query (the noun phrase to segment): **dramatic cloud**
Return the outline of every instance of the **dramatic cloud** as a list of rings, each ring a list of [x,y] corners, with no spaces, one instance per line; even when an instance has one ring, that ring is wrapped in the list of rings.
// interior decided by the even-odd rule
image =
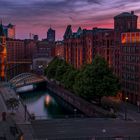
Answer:
[[[140,4],[139,0],[84,0],[30,0],[26,1],[20,0],[0,0],[0,18],[3,19],[4,23],[7,24],[11,22],[16,25],[17,33],[17,37],[20,38],[28,37],[28,34],[31,32],[37,34],[42,38],[42,37],[46,38],[46,32],[50,25],[55,29],[56,29],[57,37],[59,39],[63,38],[63,34],[67,25],[68,24],[72,24],[75,31],[78,26],[80,26],[84,28],[88,28],[88,29],[96,26],[103,27],[113,27],[113,17],[118,14],[126,11],[130,12],[131,10],[135,11],[138,16],[140,13]]]

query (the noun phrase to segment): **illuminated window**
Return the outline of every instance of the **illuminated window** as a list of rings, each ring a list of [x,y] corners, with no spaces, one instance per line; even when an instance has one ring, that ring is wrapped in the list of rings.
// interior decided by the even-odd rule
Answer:
[[[136,42],[140,42],[140,33],[136,33]]]
[[[126,34],[122,34],[122,39],[121,39],[123,44],[126,43],[126,36],[127,38]]]
[[[131,38],[130,33],[127,33],[127,43],[130,43],[131,42]]]
[[[135,41],[136,37],[135,39],[135,33],[132,33],[131,35],[132,43],[133,43],[137,42]]]
[[[140,32],[131,32],[133,33],[129,32],[131,33],[123,33],[121,37],[121,40],[122,44],[129,43],[137,43],[135,42],[140,43]]]

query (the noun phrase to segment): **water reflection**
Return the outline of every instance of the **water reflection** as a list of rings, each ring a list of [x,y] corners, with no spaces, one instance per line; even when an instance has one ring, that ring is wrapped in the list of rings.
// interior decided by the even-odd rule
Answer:
[[[54,101],[50,95],[46,95],[45,100],[45,105],[48,106],[52,103],[54,102]]]
[[[68,104],[60,98],[56,96],[48,91],[38,91],[40,92],[35,91],[33,92],[24,93],[20,94],[20,95],[23,100],[23,102],[27,105],[27,109],[28,109],[30,113],[34,113],[36,117],[37,116],[49,118],[53,118],[62,116],[73,115],[74,113],[74,108],[70,105]]]

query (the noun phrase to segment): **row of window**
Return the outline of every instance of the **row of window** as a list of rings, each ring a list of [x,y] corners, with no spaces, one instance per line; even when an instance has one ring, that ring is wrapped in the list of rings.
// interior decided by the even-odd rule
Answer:
[[[140,49],[140,48],[136,47],[137,46],[130,47],[126,46],[122,46],[122,52],[127,53],[138,53]]]
[[[130,62],[135,63],[139,63],[140,61],[140,56],[136,56],[128,55],[126,56],[122,56],[122,61]]]
[[[139,91],[139,85],[132,83],[124,82],[126,83],[122,83],[123,88],[127,90],[128,91],[136,92]]]
[[[138,72],[139,68],[138,70],[138,66],[130,65],[122,65],[122,70],[128,72]]]
[[[133,81],[138,82],[140,79],[138,78],[140,77],[134,74],[132,74],[128,73],[130,74],[126,73],[123,73],[122,75],[122,79],[129,81]]]

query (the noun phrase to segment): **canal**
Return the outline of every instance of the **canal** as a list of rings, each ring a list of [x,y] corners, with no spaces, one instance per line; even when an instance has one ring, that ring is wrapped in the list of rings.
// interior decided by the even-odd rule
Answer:
[[[75,117],[81,115],[79,116],[83,115],[82,113],[75,108],[69,104],[67,103],[59,97],[57,96],[53,93],[47,90],[43,91],[34,91],[30,92],[20,93],[20,97],[21,97],[25,105],[26,103],[27,107],[27,108],[30,114],[34,113],[33,114],[37,117],[35,118],[42,119],[61,118],[71,117]]]

